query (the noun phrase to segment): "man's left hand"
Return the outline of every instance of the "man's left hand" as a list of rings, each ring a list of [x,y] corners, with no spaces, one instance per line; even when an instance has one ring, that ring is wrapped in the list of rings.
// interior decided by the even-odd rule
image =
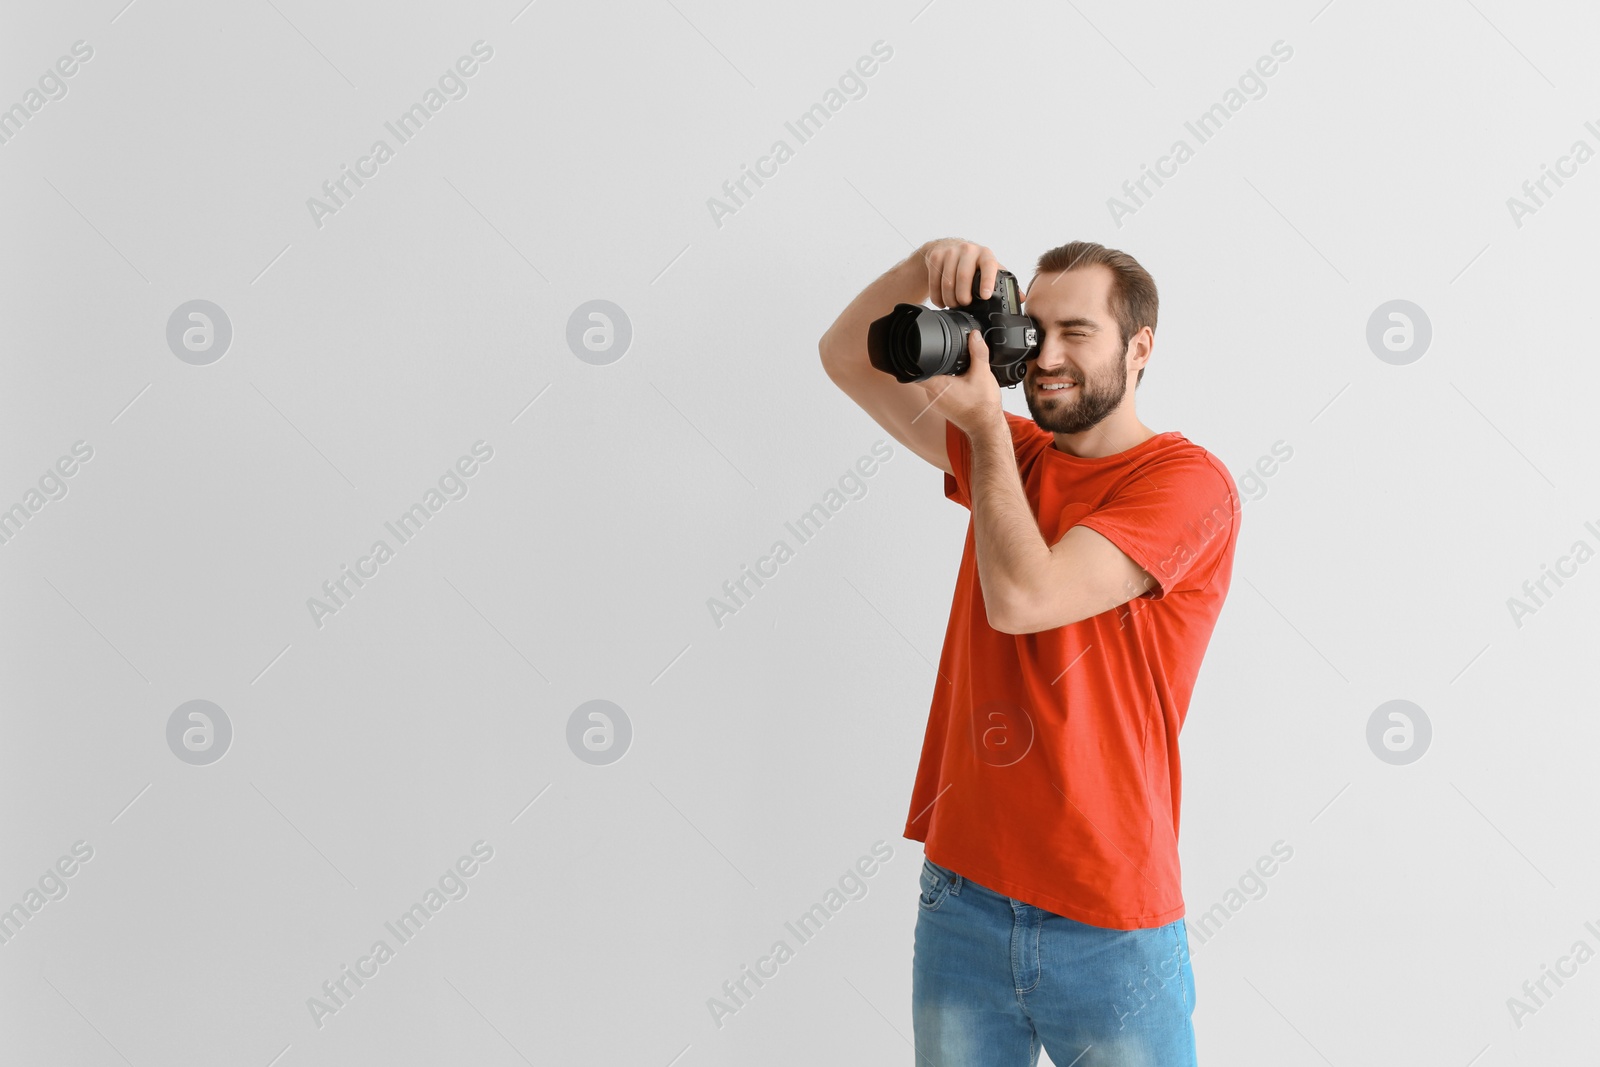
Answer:
[[[1004,420],[998,383],[989,365],[989,350],[977,328],[967,333],[970,367],[961,375],[939,375],[920,383],[930,402],[930,407],[969,435],[975,430]]]

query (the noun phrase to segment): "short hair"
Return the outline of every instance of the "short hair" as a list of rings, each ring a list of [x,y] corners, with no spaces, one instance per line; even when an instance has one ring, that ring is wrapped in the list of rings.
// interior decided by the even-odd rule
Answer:
[[[1064,272],[1080,267],[1100,265],[1111,269],[1113,281],[1108,300],[1111,312],[1118,324],[1122,343],[1125,349],[1133,335],[1147,325],[1154,333],[1158,314],[1158,293],[1153,278],[1130,254],[1092,242],[1074,241],[1046,251],[1039,258],[1035,273]],[[1142,379],[1145,368],[1141,368],[1136,378],[1136,386]]]

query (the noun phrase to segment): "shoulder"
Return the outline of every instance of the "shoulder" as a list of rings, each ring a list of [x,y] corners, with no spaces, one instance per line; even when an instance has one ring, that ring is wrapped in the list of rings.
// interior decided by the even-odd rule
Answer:
[[[1231,492],[1235,487],[1234,479],[1220,459],[1204,447],[1192,441],[1177,431],[1167,431],[1151,439],[1153,446],[1138,465],[1145,470],[1158,468],[1175,472],[1183,472],[1193,479],[1227,487]]]
[[[1180,502],[1187,509],[1198,508],[1219,518],[1223,512],[1236,519],[1242,504],[1236,482],[1221,460],[1208,450],[1174,431],[1157,435],[1119,484],[1124,491],[1142,496],[1151,493]]]

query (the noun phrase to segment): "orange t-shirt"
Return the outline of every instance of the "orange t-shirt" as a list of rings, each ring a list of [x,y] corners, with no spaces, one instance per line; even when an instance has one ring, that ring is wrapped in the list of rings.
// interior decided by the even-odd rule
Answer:
[[[924,843],[927,858],[997,892],[1087,924],[1118,929],[1151,928],[1184,915],[1177,844],[1181,779],[1178,739],[1204,652],[1230,583],[1240,504],[1235,482],[1217,458],[1176,431],[1161,433],[1117,455],[1083,459],[1055,449],[1053,435],[1031,420],[1007,412],[1022,483],[1045,543],[1053,546],[1071,526],[1083,524],[1109,539],[1160,583],[1133,601],[1070,625],[1032,634],[1010,635],[989,627],[976,568],[974,529],[969,523],[904,836]],[[970,509],[970,440],[955,424],[947,424],[947,448],[955,474],[944,476],[946,496]]]

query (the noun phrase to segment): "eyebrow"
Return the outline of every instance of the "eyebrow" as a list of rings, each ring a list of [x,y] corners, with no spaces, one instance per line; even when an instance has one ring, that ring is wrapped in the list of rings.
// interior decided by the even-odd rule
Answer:
[[[1058,319],[1048,325],[1065,328],[1084,328],[1094,332],[1100,329],[1099,324],[1091,319],[1078,317],[1069,319]]]

